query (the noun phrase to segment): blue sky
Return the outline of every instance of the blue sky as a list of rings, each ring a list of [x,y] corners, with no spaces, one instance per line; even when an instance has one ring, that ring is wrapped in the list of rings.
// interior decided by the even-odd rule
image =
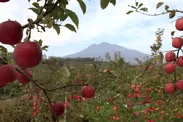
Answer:
[[[43,53],[47,55],[62,56],[74,53],[80,51],[85,48],[93,44],[98,44],[102,42],[108,42],[112,44],[117,44],[127,48],[134,49],[146,53],[150,53],[150,47],[154,42],[156,38],[155,35],[155,31],[159,28],[165,28],[165,32],[163,38],[163,45],[162,50],[168,50],[172,49],[171,44],[171,39],[170,32],[175,29],[175,23],[170,23],[177,18],[176,16],[173,20],[168,19],[168,15],[155,17],[150,17],[135,13],[130,15],[126,15],[126,12],[131,9],[127,6],[130,4],[134,4],[134,0],[117,0],[117,6],[109,5],[108,9],[102,10],[100,7],[100,0],[85,0],[87,5],[87,12],[84,16],[78,4],[75,0],[70,0],[68,7],[76,11],[79,17],[80,21],[79,29],[77,33],[72,32],[65,28],[61,28],[61,34],[57,35],[54,29],[47,29],[47,32],[43,33],[38,33],[37,31],[33,31],[32,35],[32,39],[41,39],[44,41],[43,45],[49,45],[48,52]],[[31,3],[28,3],[27,0],[23,0],[19,1],[15,0],[11,0],[7,3],[0,4],[0,16],[0,22],[10,19],[19,21],[23,26],[26,22],[28,17],[34,18],[36,17],[34,13],[28,9],[31,5]],[[156,9],[155,8],[156,4],[159,0],[148,1],[146,0],[139,0],[139,2],[143,2],[149,9],[149,13],[155,13]],[[183,1],[179,0],[174,0],[172,3],[172,0],[161,0],[173,8],[183,9],[181,6],[176,6],[183,4]],[[14,50],[9,46],[5,46],[11,51]],[[177,32],[175,36],[180,36],[181,32]],[[162,8],[158,11],[161,12]],[[67,21],[70,22],[70,20]]]

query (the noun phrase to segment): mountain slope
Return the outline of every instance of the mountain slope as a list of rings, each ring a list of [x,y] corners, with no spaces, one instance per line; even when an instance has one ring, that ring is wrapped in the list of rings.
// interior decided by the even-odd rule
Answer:
[[[134,58],[137,58],[141,60],[145,57],[150,55],[134,50],[125,48],[121,46],[114,44],[110,44],[106,42],[102,42],[104,43],[101,43],[97,45],[98,44],[93,44],[85,49],[81,51],[70,55],[64,56],[64,58],[68,58],[85,57],[93,57],[97,58],[100,57],[105,60],[105,56],[106,52],[109,52],[112,58],[113,58],[113,56],[115,52],[115,51],[119,51],[120,52],[122,57],[124,57],[125,61],[133,64],[136,64],[136,62]]]

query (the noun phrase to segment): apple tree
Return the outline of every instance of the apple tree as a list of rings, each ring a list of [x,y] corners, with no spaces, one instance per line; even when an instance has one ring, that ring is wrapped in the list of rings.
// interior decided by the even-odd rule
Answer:
[[[76,32],[79,27],[79,19],[75,12],[67,8],[67,6],[71,2],[67,0],[43,0],[45,1],[37,0],[35,3],[30,0],[27,1],[32,3],[32,7],[28,9],[32,11],[37,15],[35,21],[31,18],[27,18],[27,24],[23,25],[15,20],[11,20],[11,18],[8,20],[0,23],[0,42],[5,45],[11,45],[14,49],[13,54],[13,58],[7,59],[8,52],[6,48],[2,45],[0,45],[1,54],[0,61],[1,62],[0,69],[0,88],[2,88],[16,81],[16,79],[20,83],[25,85],[29,85],[30,83],[36,87],[36,96],[35,94],[36,99],[40,98],[40,91],[44,95],[47,100],[48,105],[52,114],[51,121],[58,121],[60,115],[64,113],[65,111],[64,101],[57,101],[50,99],[49,92],[70,87],[75,87],[79,85],[75,84],[70,84],[70,82],[66,84],[62,84],[56,88],[48,89],[41,84],[38,80],[34,78],[34,74],[31,69],[33,69],[41,63],[42,59],[42,51],[47,50],[48,46],[47,45],[43,45],[44,41],[39,39],[35,40],[31,40],[31,31],[36,28],[38,32],[45,32],[47,28],[51,28],[55,29],[58,34],[60,34],[60,30],[63,26],[74,32]],[[80,87],[83,86],[82,90],[82,96],[86,98],[90,98],[94,97],[95,93],[95,88],[88,84],[82,83],[84,84],[79,84]],[[108,4],[116,5],[116,0],[101,0],[100,3],[102,9],[107,8]],[[85,15],[87,8],[83,0],[77,0],[78,4],[82,11]],[[70,76],[69,69],[63,65],[61,73],[64,73],[68,80]],[[36,115],[40,112],[37,109],[37,105],[38,103],[34,101],[34,115]],[[67,21],[68,17],[72,20],[73,24],[68,23],[64,25],[62,23],[63,21]],[[7,2],[11,2],[11,0],[0,0],[0,4],[6,4]],[[26,36],[27,37],[23,38],[23,33],[26,32]]]
[[[158,83],[155,82],[151,83],[153,87],[155,87],[158,91],[158,87],[162,87],[159,90],[159,92],[163,92],[159,95],[154,97],[161,97],[164,99],[165,103],[164,103],[167,107],[162,110],[164,111],[160,113],[162,114],[166,113],[164,114],[168,117],[164,118],[161,118],[162,120],[169,121],[175,118],[183,118],[182,111],[183,110],[180,104],[182,101],[182,93],[183,87],[182,76],[181,71],[182,73],[182,56],[179,52],[183,52],[182,48],[183,44],[183,36],[176,36],[176,32],[177,31],[181,32],[182,30],[183,32],[183,20],[182,16],[177,19],[176,19],[174,24],[176,31],[172,31],[170,34],[171,34],[172,38],[171,37],[172,42],[171,44],[174,49],[175,50],[161,51],[159,50],[162,44],[161,43],[161,38],[157,39],[156,41],[159,46],[155,45],[151,46],[151,49],[155,52],[159,51],[158,55],[155,55],[155,53],[152,55],[156,61],[157,56],[159,56],[162,61],[163,57],[165,61],[165,63],[161,63],[160,65],[156,65],[156,70],[158,71],[159,69],[159,75],[161,75],[160,79]],[[140,2],[135,0],[135,4],[133,5],[128,5],[131,9],[126,14],[138,13],[143,15],[150,16],[155,16],[168,15],[170,19],[172,19],[176,17],[176,15],[183,13],[183,11],[175,8],[176,9],[171,9],[171,6],[168,5],[164,2],[158,2],[155,7],[158,9],[164,7],[164,11],[159,13],[152,14],[148,13],[148,7],[145,7],[143,3]],[[163,52],[165,52],[165,55],[163,55]],[[153,106],[153,103],[151,103],[151,106]],[[179,120],[177,121],[181,121],[183,120]]]

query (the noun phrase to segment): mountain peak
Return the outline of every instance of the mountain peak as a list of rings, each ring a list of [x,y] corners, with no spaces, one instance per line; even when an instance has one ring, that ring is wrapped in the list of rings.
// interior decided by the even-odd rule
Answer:
[[[98,45],[109,45],[111,44],[107,42],[103,42]]]
[[[105,60],[105,55],[108,51],[110,54],[112,59],[114,58],[114,54],[117,50],[118,51],[122,54],[121,55],[125,60],[125,61],[130,63],[135,64],[137,63],[135,59],[136,58],[141,59],[139,60],[143,60],[144,57],[149,56],[149,55],[138,51],[126,48],[123,47],[116,44],[111,44],[107,42],[103,42],[99,44],[93,44],[81,51],[70,55],[64,56],[66,58],[86,57],[96,58],[100,57]]]

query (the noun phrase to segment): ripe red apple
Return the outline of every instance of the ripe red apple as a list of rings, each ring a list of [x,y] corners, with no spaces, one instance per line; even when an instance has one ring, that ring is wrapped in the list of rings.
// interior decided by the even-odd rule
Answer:
[[[58,101],[52,105],[53,109],[57,116],[59,116],[64,113],[65,107],[64,108],[64,103],[60,102],[62,101]]]
[[[99,111],[100,110],[100,106],[96,106],[96,110]]]
[[[167,73],[170,74],[174,72],[176,68],[175,64],[171,63],[167,63],[164,68]]]
[[[180,80],[176,82],[176,87],[177,89],[182,91],[183,89],[183,80]]]
[[[171,52],[167,52],[165,55],[165,59],[167,62],[171,62],[174,61],[176,56],[175,57],[175,53]]]
[[[7,2],[11,0],[9,0],[0,0],[0,2]]]
[[[181,48],[183,45],[183,41],[180,37],[176,37],[174,38],[173,38],[172,42],[172,46],[175,48]]]
[[[82,89],[82,96],[85,98],[93,98],[95,94],[95,90],[93,86],[84,86]]]
[[[17,65],[21,67],[22,68],[26,69],[27,68],[31,68],[36,66],[41,62],[42,58],[42,51],[40,45],[36,42],[22,42],[18,44],[17,45],[14,50],[14,59]]]
[[[183,18],[178,18],[180,19],[176,20],[175,26],[177,30],[182,31],[183,31]]]
[[[183,56],[180,56],[178,57],[176,62],[179,67],[183,67]]]
[[[113,107],[114,112],[115,110],[116,112],[118,108],[115,104]]]
[[[21,42],[23,35],[23,29],[21,25],[21,24],[16,21],[13,21],[10,20],[0,23],[0,42],[4,44],[8,44],[13,45],[18,43]]]
[[[29,83],[30,82],[27,78],[17,71],[16,74],[17,79],[20,83],[25,84]],[[27,70],[22,70],[25,74],[32,78],[32,72],[31,71],[26,69]]]
[[[14,65],[8,64],[0,66],[0,85],[4,85],[14,81],[16,80],[16,71],[14,67],[12,66]]]
[[[148,69],[151,70],[153,69],[153,66],[149,66]]]
[[[134,113],[137,118],[140,114],[139,112],[138,112],[136,112]]]
[[[166,84],[165,85],[165,92],[169,94],[170,94],[174,93],[175,89],[174,85],[172,83],[168,83]]]

